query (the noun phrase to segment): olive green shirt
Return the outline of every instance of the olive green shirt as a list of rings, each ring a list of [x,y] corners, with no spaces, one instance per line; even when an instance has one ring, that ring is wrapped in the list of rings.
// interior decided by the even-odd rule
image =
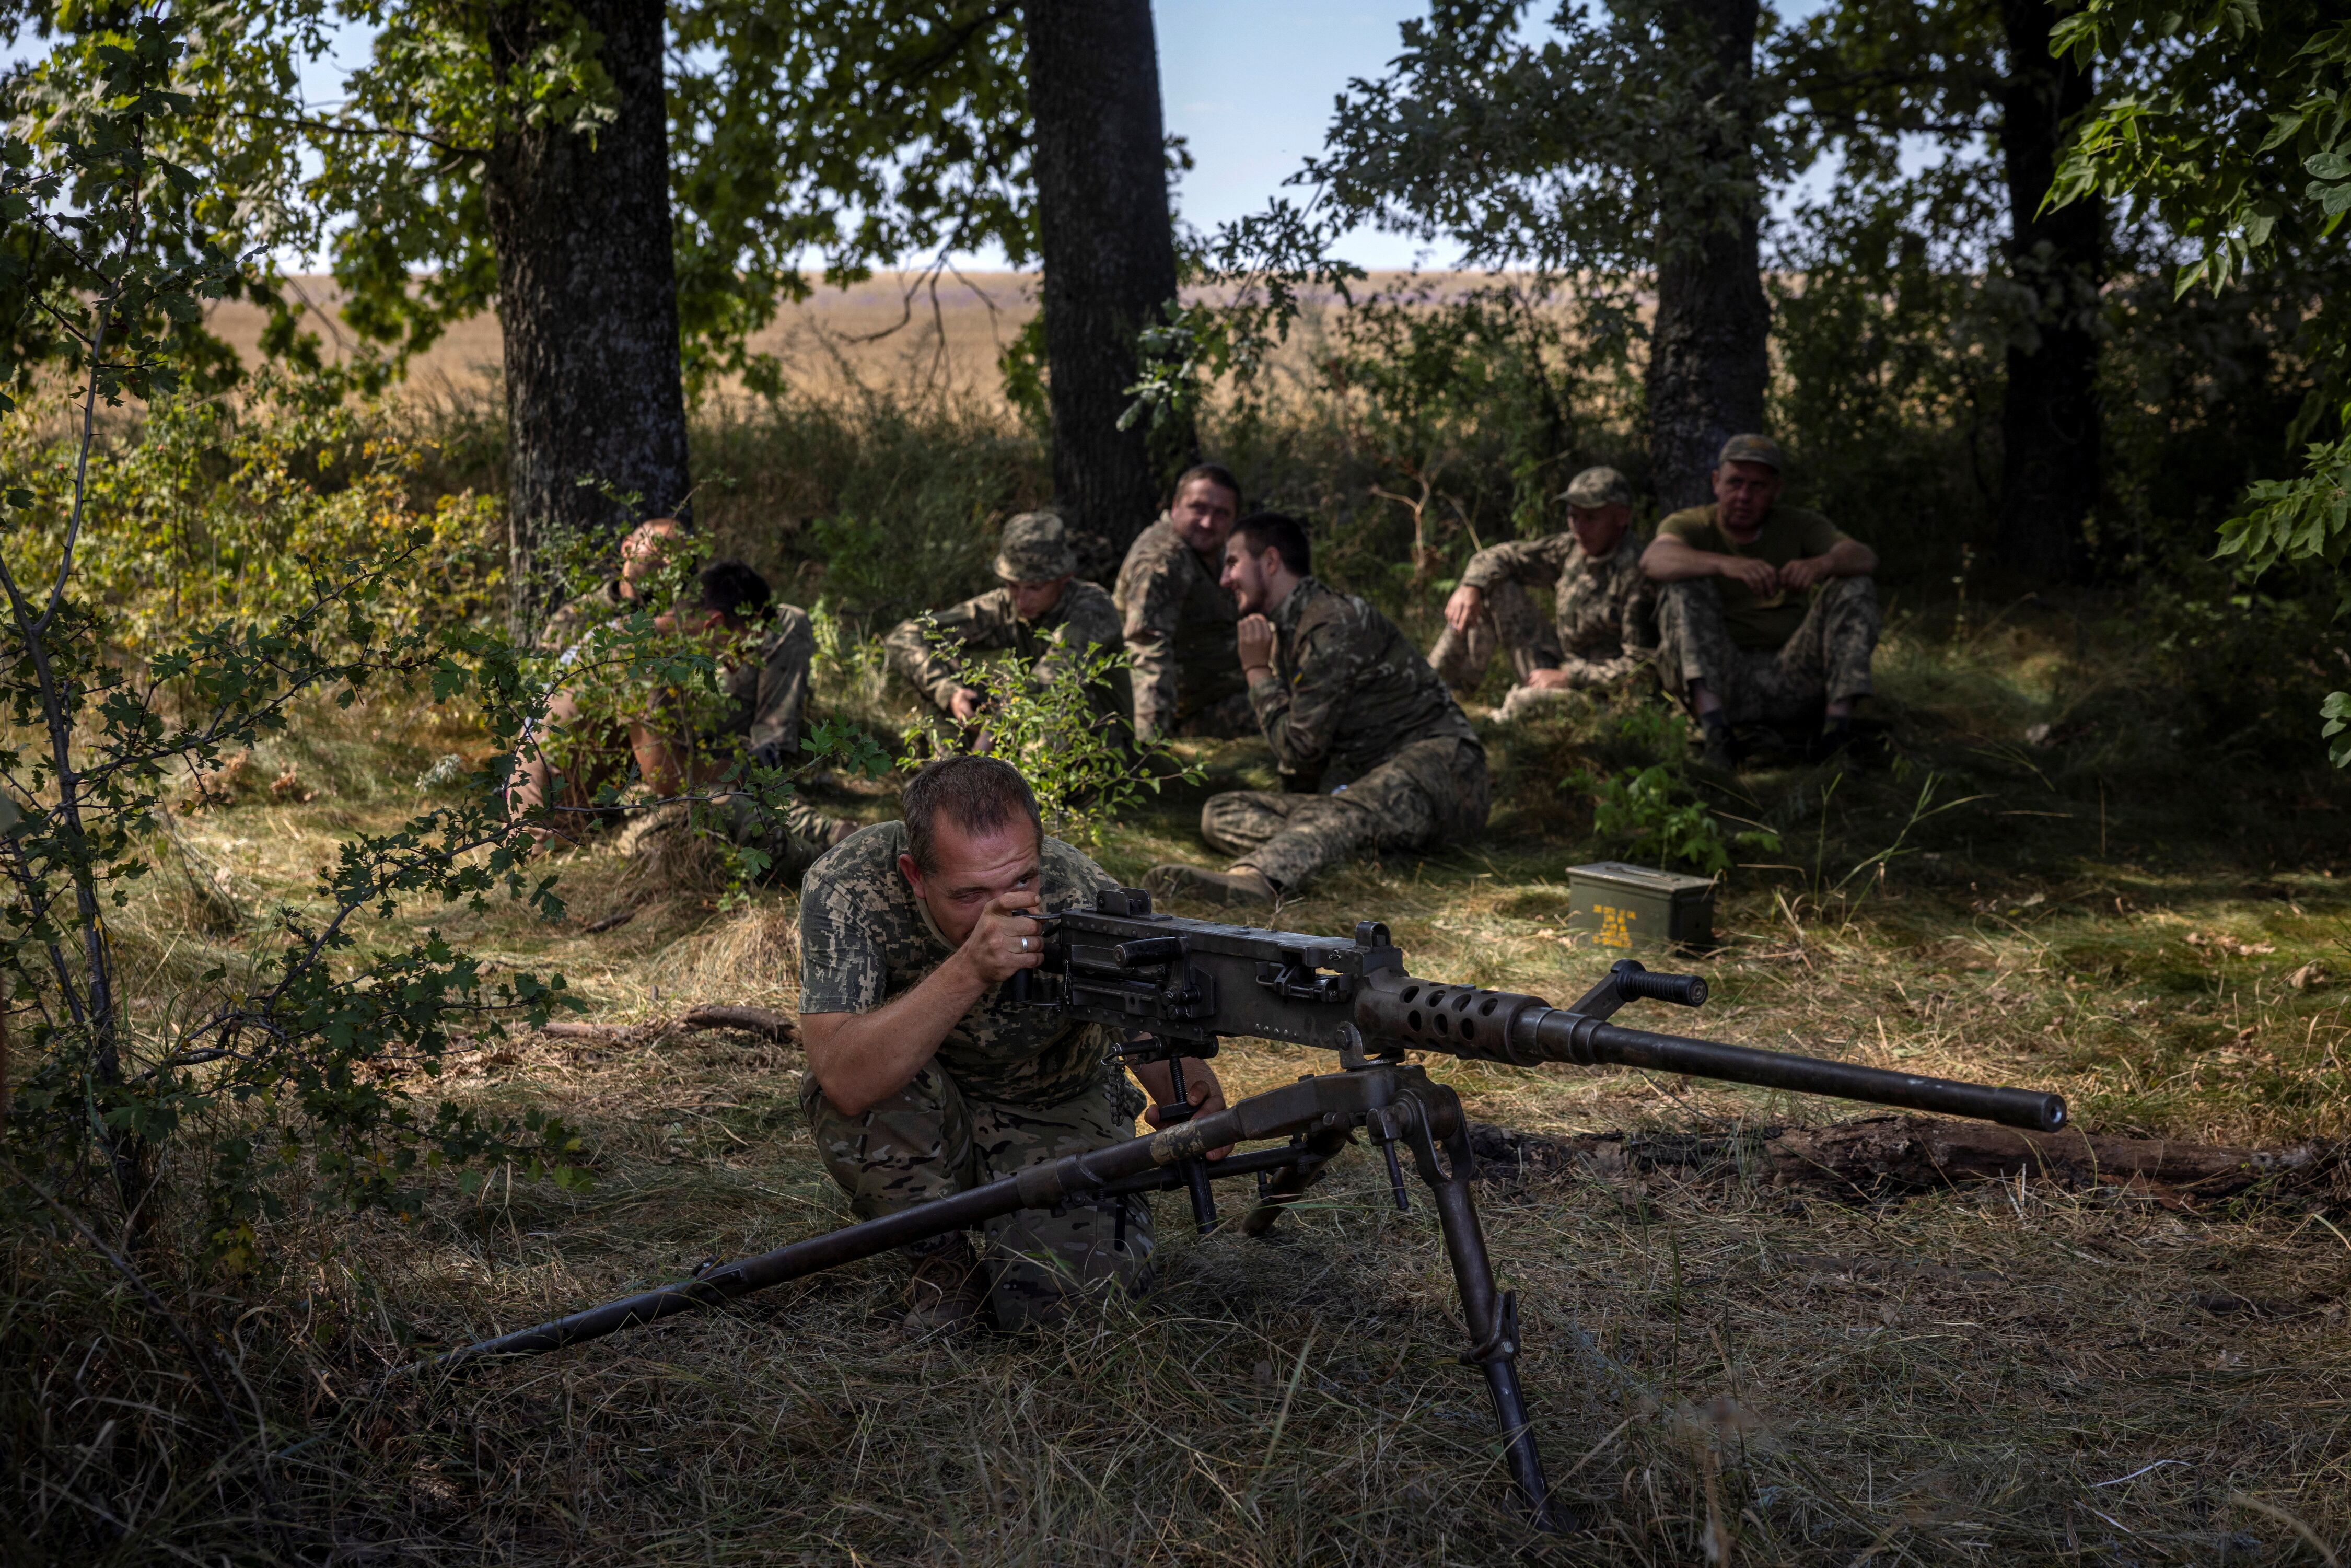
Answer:
[[[939,932],[898,866],[908,842],[904,822],[891,821],[864,828],[818,859],[802,883],[799,917],[800,1010],[805,1013],[865,1013],[912,989],[956,951]],[[1008,1004],[999,991],[978,1001],[948,1032],[935,1059],[964,1092],[986,1100],[1038,1107],[1061,1104],[1107,1076],[1104,1060],[1115,1045],[1109,1029],[1076,1021],[1053,1009]],[[1040,905],[1049,911],[1092,902],[1093,894],[1118,883],[1084,854],[1050,836],[1043,842]]]
[[[1754,540],[1742,546],[1731,540],[1717,521],[1717,506],[1710,504],[1674,513],[1659,525],[1659,535],[1670,535],[1697,551],[1761,559],[1775,567],[1823,554],[1849,537],[1817,511],[1782,505],[1773,507]],[[1783,591],[1769,597],[1759,596],[1736,579],[1715,579],[1725,625],[1735,645],[1749,650],[1777,651],[1793,635],[1807,612],[1804,593]]]
[[[1034,621],[1022,621],[1015,612],[1010,587],[995,588],[933,615],[943,646],[933,646],[919,618],[904,622],[888,634],[884,646],[893,665],[936,707],[946,711],[962,683],[946,647],[958,647],[966,656],[1003,652],[1017,660],[1040,687],[1070,673],[1078,657],[1094,650],[1119,651],[1123,647],[1121,620],[1109,594],[1092,581],[1071,580],[1053,607]],[[1111,670],[1096,694],[1096,706],[1117,715],[1123,723],[1131,706],[1125,668]]]
[[[1123,563],[1113,592],[1132,664],[1135,728],[1145,738],[1171,731],[1184,719],[1243,691],[1244,683],[1237,657],[1235,627],[1239,614],[1232,596],[1220,586],[1217,564],[1188,547],[1165,515],[1138,537]]]

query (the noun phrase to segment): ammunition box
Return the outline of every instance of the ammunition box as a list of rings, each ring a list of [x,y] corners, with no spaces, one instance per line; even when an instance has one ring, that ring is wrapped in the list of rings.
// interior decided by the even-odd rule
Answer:
[[[1596,947],[1622,950],[1670,946],[1707,947],[1712,945],[1713,880],[1620,862],[1602,862],[1570,867],[1570,932],[1582,933]]]

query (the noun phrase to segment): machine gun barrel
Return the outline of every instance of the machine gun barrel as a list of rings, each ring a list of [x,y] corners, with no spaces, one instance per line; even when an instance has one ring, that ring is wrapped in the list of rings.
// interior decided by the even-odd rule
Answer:
[[[1541,1016],[1520,1019],[1517,1032],[1543,1060],[1632,1067],[1983,1120],[2038,1132],[2058,1132],[2066,1123],[2064,1097],[2053,1093],[1978,1084],[1630,1029],[1551,1009]]]

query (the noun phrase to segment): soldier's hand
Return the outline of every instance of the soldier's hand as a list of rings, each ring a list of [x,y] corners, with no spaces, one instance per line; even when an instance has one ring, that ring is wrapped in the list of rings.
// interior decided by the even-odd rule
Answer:
[[[1188,1056],[1183,1060],[1186,1087],[1195,1117],[1219,1113],[1228,1107],[1220,1083],[1209,1063]],[[1154,1104],[1144,1109],[1144,1119],[1153,1128],[1157,1131],[1168,1124],[1163,1105]],[[1206,1157],[1212,1160],[1223,1158],[1230,1153],[1230,1145],[1207,1152]]]
[[[967,937],[961,951],[987,986],[998,986],[1019,970],[1037,967],[1042,959],[1042,925],[1032,915],[1038,901],[1037,890],[1030,886],[1006,893],[988,904]]]
[[[959,722],[969,723],[977,716],[984,704],[984,694],[968,687],[961,687],[956,690],[950,700],[950,708],[953,717]]]
[[[1271,668],[1276,635],[1270,621],[1262,614],[1253,614],[1240,619],[1236,627],[1237,647],[1240,664],[1244,670],[1260,667]]]
[[[1544,690],[1567,690],[1570,685],[1568,675],[1564,671],[1554,669],[1537,669],[1529,672],[1524,684],[1529,687]]]
[[[1803,591],[1830,576],[1830,565],[1825,557],[1794,559],[1779,570],[1779,582],[1790,591]]]
[[[1482,613],[1483,594],[1479,588],[1465,583],[1456,588],[1447,602],[1444,612],[1447,622],[1457,632],[1468,633]]]
[[[1768,562],[1754,558],[1726,556],[1722,558],[1721,575],[1739,581],[1758,597],[1769,598],[1782,592],[1782,572]]]

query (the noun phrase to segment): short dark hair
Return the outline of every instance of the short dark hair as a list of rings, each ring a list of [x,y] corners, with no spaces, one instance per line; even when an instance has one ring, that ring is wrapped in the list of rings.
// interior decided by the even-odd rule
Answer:
[[[1019,769],[998,758],[960,754],[936,760],[920,769],[904,789],[902,807],[910,853],[917,868],[926,874],[935,872],[935,830],[942,814],[965,832],[987,833],[1017,818],[1025,818],[1036,831],[1040,849],[1043,839],[1040,810],[1033,792]]]
[[[729,558],[709,562],[699,570],[695,608],[718,612],[731,618],[747,620],[763,618],[772,601],[772,591],[764,576],[739,559]]]
[[[1279,512],[1262,511],[1244,517],[1235,524],[1230,537],[1246,539],[1244,548],[1253,554],[1270,549],[1277,550],[1288,570],[1301,577],[1311,574],[1311,548],[1303,524],[1294,517]]]
[[[1243,493],[1239,480],[1227,466],[1212,462],[1203,462],[1193,465],[1179,475],[1170,493],[1171,505],[1181,497],[1186,486],[1196,479],[1205,479],[1227,490],[1232,496],[1236,510],[1239,510]]]

